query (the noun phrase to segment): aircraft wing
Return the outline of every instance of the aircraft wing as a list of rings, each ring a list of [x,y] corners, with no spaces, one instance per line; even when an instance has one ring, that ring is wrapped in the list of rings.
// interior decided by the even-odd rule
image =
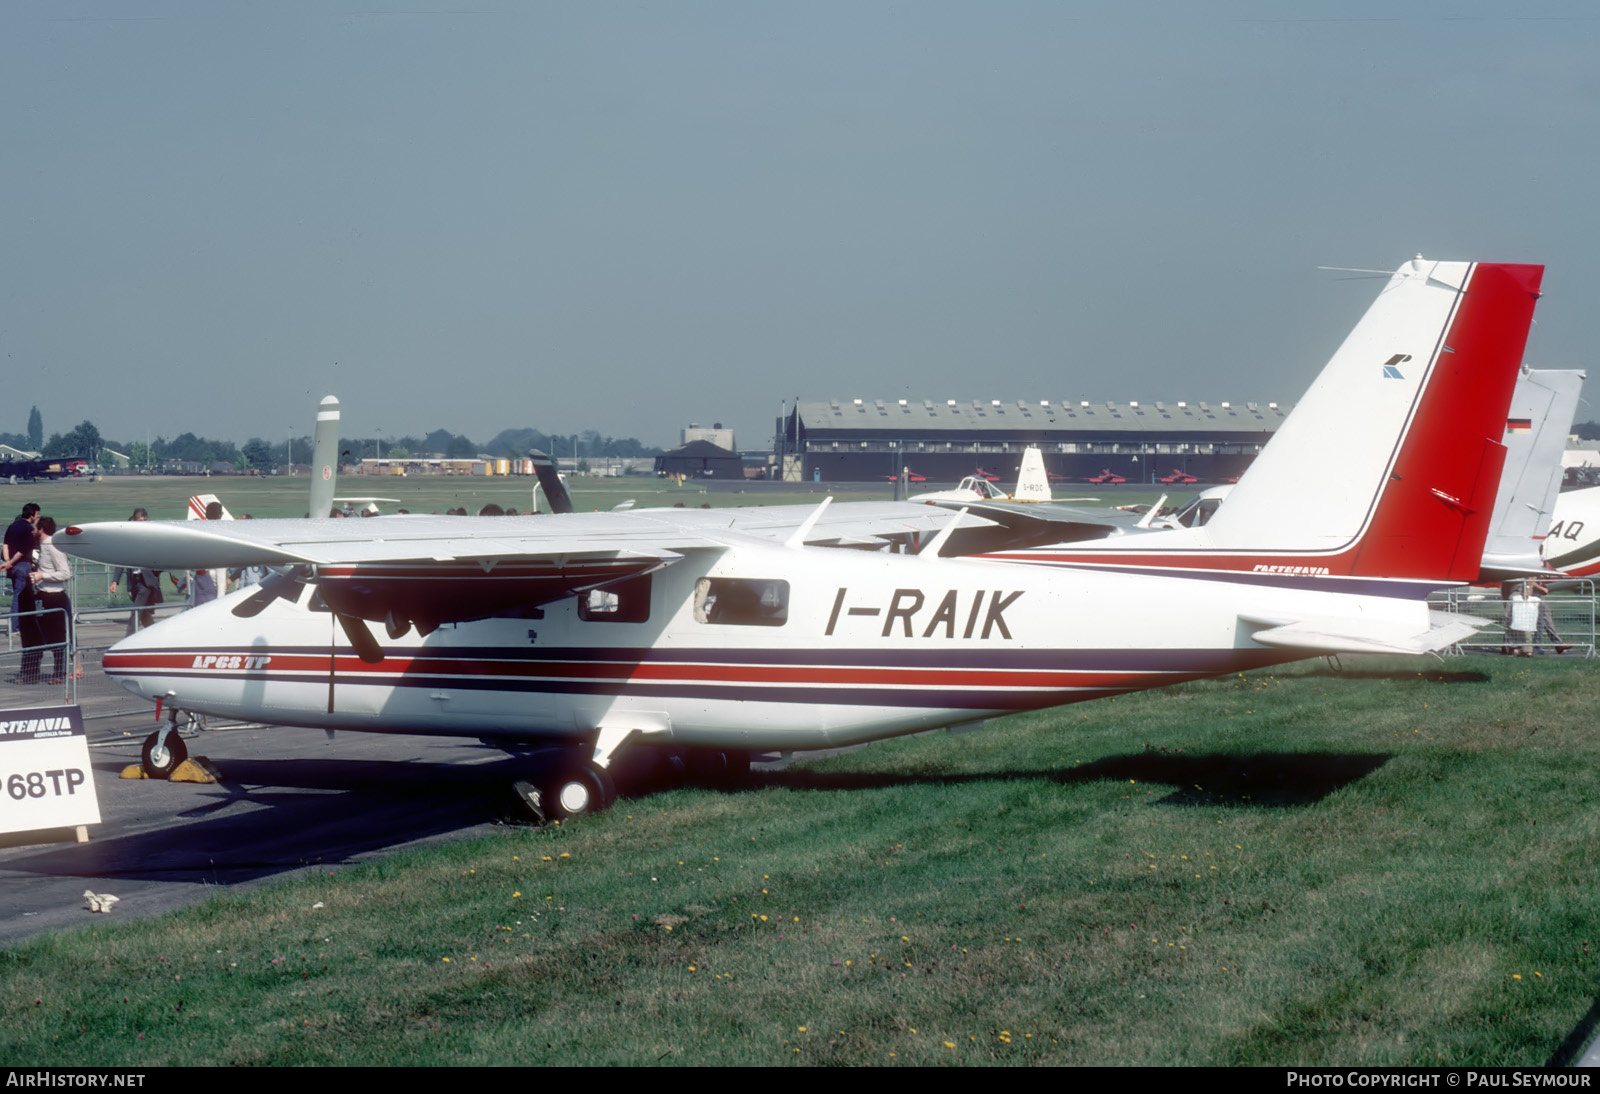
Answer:
[[[681,560],[685,551],[716,550],[753,539],[799,546],[884,546],[891,537],[929,533],[956,522],[981,525],[988,522],[910,503],[854,503],[841,506],[789,506],[712,510],[668,510],[505,517],[402,516],[342,519],[99,523],[68,528],[58,542],[69,555],[115,565],[166,570],[265,565],[284,569],[235,611],[257,613],[278,597],[298,598],[306,585],[315,585],[324,603],[351,628],[350,619],[385,623],[396,637],[414,624],[425,632],[440,625],[522,610],[638,577]]]
[[[1423,654],[1444,649],[1473,635],[1486,621],[1454,613],[1429,611],[1429,628],[1418,632],[1415,627],[1388,621],[1352,617],[1338,618],[1285,619],[1241,616],[1241,622],[1253,630],[1251,639],[1264,645],[1325,653],[1380,653]]]
[[[926,534],[940,530],[957,518],[937,508],[901,502],[861,502],[831,506],[817,516],[818,506],[775,506],[710,510],[670,509],[512,517],[386,516],[352,519],[271,519],[223,522],[115,522],[88,524],[67,529],[62,548],[77,557],[117,565],[173,570],[217,567],[467,561],[485,563],[583,553],[632,553],[659,559],[680,549],[726,546],[733,538],[786,542],[815,515],[802,540],[806,546],[881,546],[894,537]],[[961,527],[981,527],[991,523],[979,517],[961,518]]]

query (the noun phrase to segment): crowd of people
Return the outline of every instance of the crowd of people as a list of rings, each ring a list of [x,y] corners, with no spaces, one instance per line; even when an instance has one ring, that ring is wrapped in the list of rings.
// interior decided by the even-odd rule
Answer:
[[[6,530],[0,553],[0,571],[10,583],[12,595],[10,622],[12,634],[20,637],[25,650],[18,673],[6,679],[12,684],[63,683],[70,669],[66,661],[71,648],[72,610],[68,589],[72,576],[71,564],[53,540],[58,524],[52,516],[40,514],[40,505],[29,502]],[[124,584],[134,608],[127,625],[127,634],[155,623],[155,606],[163,602],[160,571],[120,567],[112,573],[108,591],[114,596]],[[199,604],[216,598],[217,588],[209,573],[202,571],[195,575],[194,603]],[[188,592],[187,575],[176,571],[168,576],[181,596]],[[136,508],[128,519],[141,522],[150,519],[145,508]],[[52,655],[52,673],[42,674],[43,654],[48,650]]]
[[[0,553],[0,570],[10,578],[12,593],[11,630],[22,637],[25,651],[19,671],[9,682],[28,684],[41,682],[60,683],[66,679],[72,611],[67,589],[72,575],[69,562],[52,540],[58,526],[53,516],[41,515],[39,504],[29,502],[6,530]],[[53,656],[53,674],[47,677],[40,675],[44,649],[49,649]]]

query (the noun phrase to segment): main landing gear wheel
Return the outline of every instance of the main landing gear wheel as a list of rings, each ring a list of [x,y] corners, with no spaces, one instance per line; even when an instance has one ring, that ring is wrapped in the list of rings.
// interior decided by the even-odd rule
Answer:
[[[512,787],[526,808],[542,821],[560,820],[598,812],[610,807],[616,799],[615,785],[609,773],[591,763],[584,763],[559,769],[539,777],[533,782],[518,780]]]
[[[750,752],[741,750],[722,751],[713,749],[690,748],[685,754],[684,764],[691,779],[699,785],[715,787],[737,786],[748,779],[750,768]]]
[[[150,778],[167,779],[187,758],[187,748],[182,738],[175,732],[156,731],[149,736],[144,742],[141,754],[141,765],[146,776]]]

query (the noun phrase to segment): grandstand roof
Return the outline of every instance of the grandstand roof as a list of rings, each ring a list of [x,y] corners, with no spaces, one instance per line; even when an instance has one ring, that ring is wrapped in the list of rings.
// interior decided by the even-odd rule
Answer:
[[[1246,402],[1164,402],[1093,403],[1081,400],[907,400],[838,399],[799,403],[796,410],[807,434],[959,433],[966,432],[999,433],[1270,433],[1277,429],[1293,407],[1289,404]]]

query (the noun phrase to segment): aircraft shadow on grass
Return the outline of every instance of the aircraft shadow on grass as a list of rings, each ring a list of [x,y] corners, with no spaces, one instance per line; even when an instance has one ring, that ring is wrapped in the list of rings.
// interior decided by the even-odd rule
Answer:
[[[1350,669],[1322,666],[1317,668],[1292,674],[1296,677],[1344,679],[1384,679],[1417,683],[1462,684],[1487,683],[1493,679],[1490,674],[1476,670],[1447,671],[1443,670],[1428,670],[1420,672],[1413,670]]]
[[[1063,769],[917,775],[900,773],[831,773],[797,769],[770,773],[756,772],[753,785],[781,787],[793,790],[863,790],[915,785],[952,785],[995,781],[1046,780],[1065,785],[1110,781],[1147,788],[1153,784],[1176,788],[1156,803],[1183,806],[1223,805],[1288,806],[1311,804],[1375,771],[1391,758],[1388,754],[1270,752],[1243,754],[1160,751],[1105,757],[1094,762]]]
[[[467,765],[408,760],[232,759],[225,764],[225,783],[201,790],[197,804],[181,813],[178,827],[47,848],[7,862],[7,868],[37,875],[236,884],[320,864],[335,865],[401,845],[502,820],[514,814],[508,784],[523,773],[526,761],[507,756],[483,763]],[[821,772],[801,768],[754,772],[746,779],[721,785],[729,793],[778,787],[794,791],[859,791],[897,787],[1041,780],[1067,785],[1104,781],[1174,788],[1153,804],[1279,807],[1310,804],[1378,769],[1390,758],[1382,754],[1310,753],[1201,754],[1145,752],[1109,757],[1068,769],[934,774]],[[626,796],[639,797],[684,784],[651,774],[622,783]]]
[[[225,783],[201,789],[198,804],[178,815],[181,823],[161,830],[97,839],[85,844],[54,845],[5,861],[6,869],[39,875],[235,884],[320,864],[345,864],[361,856],[503,819],[510,811],[509,783],[522,768],[509,757],[495,762],[467,765],[411,761],[269,760],[229,759],[225,764]]]
[[[1588,1011],[1554,1052],[1545,1065],[1548,1068],[1564,1068],[1576,1066],[1585,1055],[1585,1050],[1594,1042],[1597,1028],[1600,1028],[1600,998],[1597,998]]]

